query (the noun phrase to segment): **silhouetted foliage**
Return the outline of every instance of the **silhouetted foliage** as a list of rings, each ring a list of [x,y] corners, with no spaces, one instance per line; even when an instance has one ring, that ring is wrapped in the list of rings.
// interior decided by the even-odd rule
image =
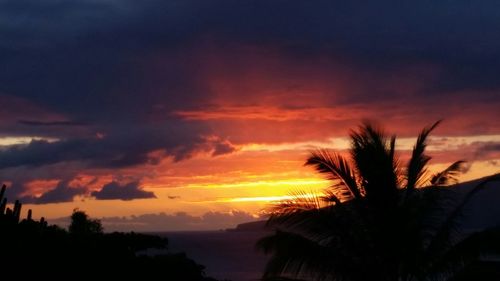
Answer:
[[[453,191],[442,186],[455,182],[457,174],[461,171],[464,161],[457,161],[440,173],[431,176],[426,168],[431,158],[425,152],[428,134],[440,123],[424,128],[418,137],[407,166],[403,167],[395,152],[396,136],[389,137],[381,130],[366,122],[351,133],[350,160],[338,153],[326,150],[313,151],[304,165],[311,166],[333,182],[321,197],[298,191],[293,199],[284,201],[273,208],[268,224],[277,229],[275,234],[261,239],[256,246],[272,255],[263,275],[263,280],[357,280],[362,281],[395,280],[447,280],[471,269],[470,265],[477,264],[486,249],[500,254],[500,247],[492,247],[500,242],[500,231],[483,232],[467,236],[460,232],[460,214],[474,194],[485,188],[489,181],[500,181],[500,174],[487,178],[461,198]]]
[[[103,232],[103,228],[101,222],[96,219],[89,219],[88,215],[84,212],[77,209],[75,209],[71,216],[71,223],[68,229],[71,234],[78,235],[85,235],[98,234]]]
[[[90,219],[84,211],[75,210],[71,217],[70,232],[55,225],[48,225],[43,218],[39,221],[33,220],[30,211],[27,218],[19,222],[19,216],[22,204],[16,201],[14,209],[9,212],[4,208],[0,215],[0,266],[3,277],[15,276],[21,280],[98,280],[106,278],[110,280],[150,280],[213,281],[217,280],[205,276],[203,266],[198,264],[181,253],[172,254],[167,251],[168,240],[158,236],[134,233],[104,233],[100,220]],[[5,187],[0,190],[0,201],[3,202]]]

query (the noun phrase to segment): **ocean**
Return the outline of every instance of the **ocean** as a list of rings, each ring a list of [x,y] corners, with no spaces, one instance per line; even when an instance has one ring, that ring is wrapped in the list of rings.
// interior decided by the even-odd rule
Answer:
[[[260,279],[267,260],[265,255],[255,249],[255,244],[259,239],[267,234],[266,232],[252,231],[202,231],[198,232],[173,232],[161,233],[160,235],[169,238],[169,252],[185,252],[188,257],[205,266],[205,271],[208,276],[223,280],[225,279],[235,281],[254,281]]]

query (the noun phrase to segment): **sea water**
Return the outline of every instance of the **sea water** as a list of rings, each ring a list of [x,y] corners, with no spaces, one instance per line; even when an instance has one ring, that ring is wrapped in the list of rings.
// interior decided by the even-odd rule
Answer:
[[[255,245],[258,239],[266,235],[266,233],[255,231],[207,231],[191,232],[171,232],[157,233],[160,235],[169,239],[169,252],[173,253],[180,252],[185,252],[189,258],[206,267],[205,271],[207,276],[213,277],[220,280],[245,281],[254,281],[260,279],[266,263],[268,259],[262,252],[256,250]]]

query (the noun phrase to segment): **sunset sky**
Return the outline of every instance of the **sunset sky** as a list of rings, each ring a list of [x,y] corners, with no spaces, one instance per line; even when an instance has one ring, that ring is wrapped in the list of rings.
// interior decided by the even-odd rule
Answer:
[[[77,207],[102,220],[108,229],[162,230],[225,228],[258,218],[270,201],[284,198],[291,191],[299,189],[316,192],[329,184],[303,162],[313,148],[330,148],[345,152],[349,145],[348,132],[363,120],[374,120],[399,137],[398,148],[403,161],[421,128],[440,119],[445,121],[434,132],[429,149],[434,171],[458,159],[469,160],[469,169],[460,179],[466,180],[500,172],[500,1],[411,1],[353,1],[147,0],[8,0],[0,2],[0,178],[7,185],[9,199],[21,199],[36,217],[44,216],[58,223]]]

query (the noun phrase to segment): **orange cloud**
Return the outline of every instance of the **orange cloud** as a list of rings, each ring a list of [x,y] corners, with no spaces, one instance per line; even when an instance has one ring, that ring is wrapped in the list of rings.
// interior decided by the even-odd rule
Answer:
[[[292,121],[296,120],[307,121],[328,121],[349,120],[356,119],[365,112],[363,108],[354,106],[349,108],[335,107],[321,107],[299,108],[282,108],[274,106],[266,106],[268,105],[258,106],[224,106],[202,109],[204,110],[183,110],[173,112],[174,117],[175,115],[187,120],[258,120],[281,121]]]

